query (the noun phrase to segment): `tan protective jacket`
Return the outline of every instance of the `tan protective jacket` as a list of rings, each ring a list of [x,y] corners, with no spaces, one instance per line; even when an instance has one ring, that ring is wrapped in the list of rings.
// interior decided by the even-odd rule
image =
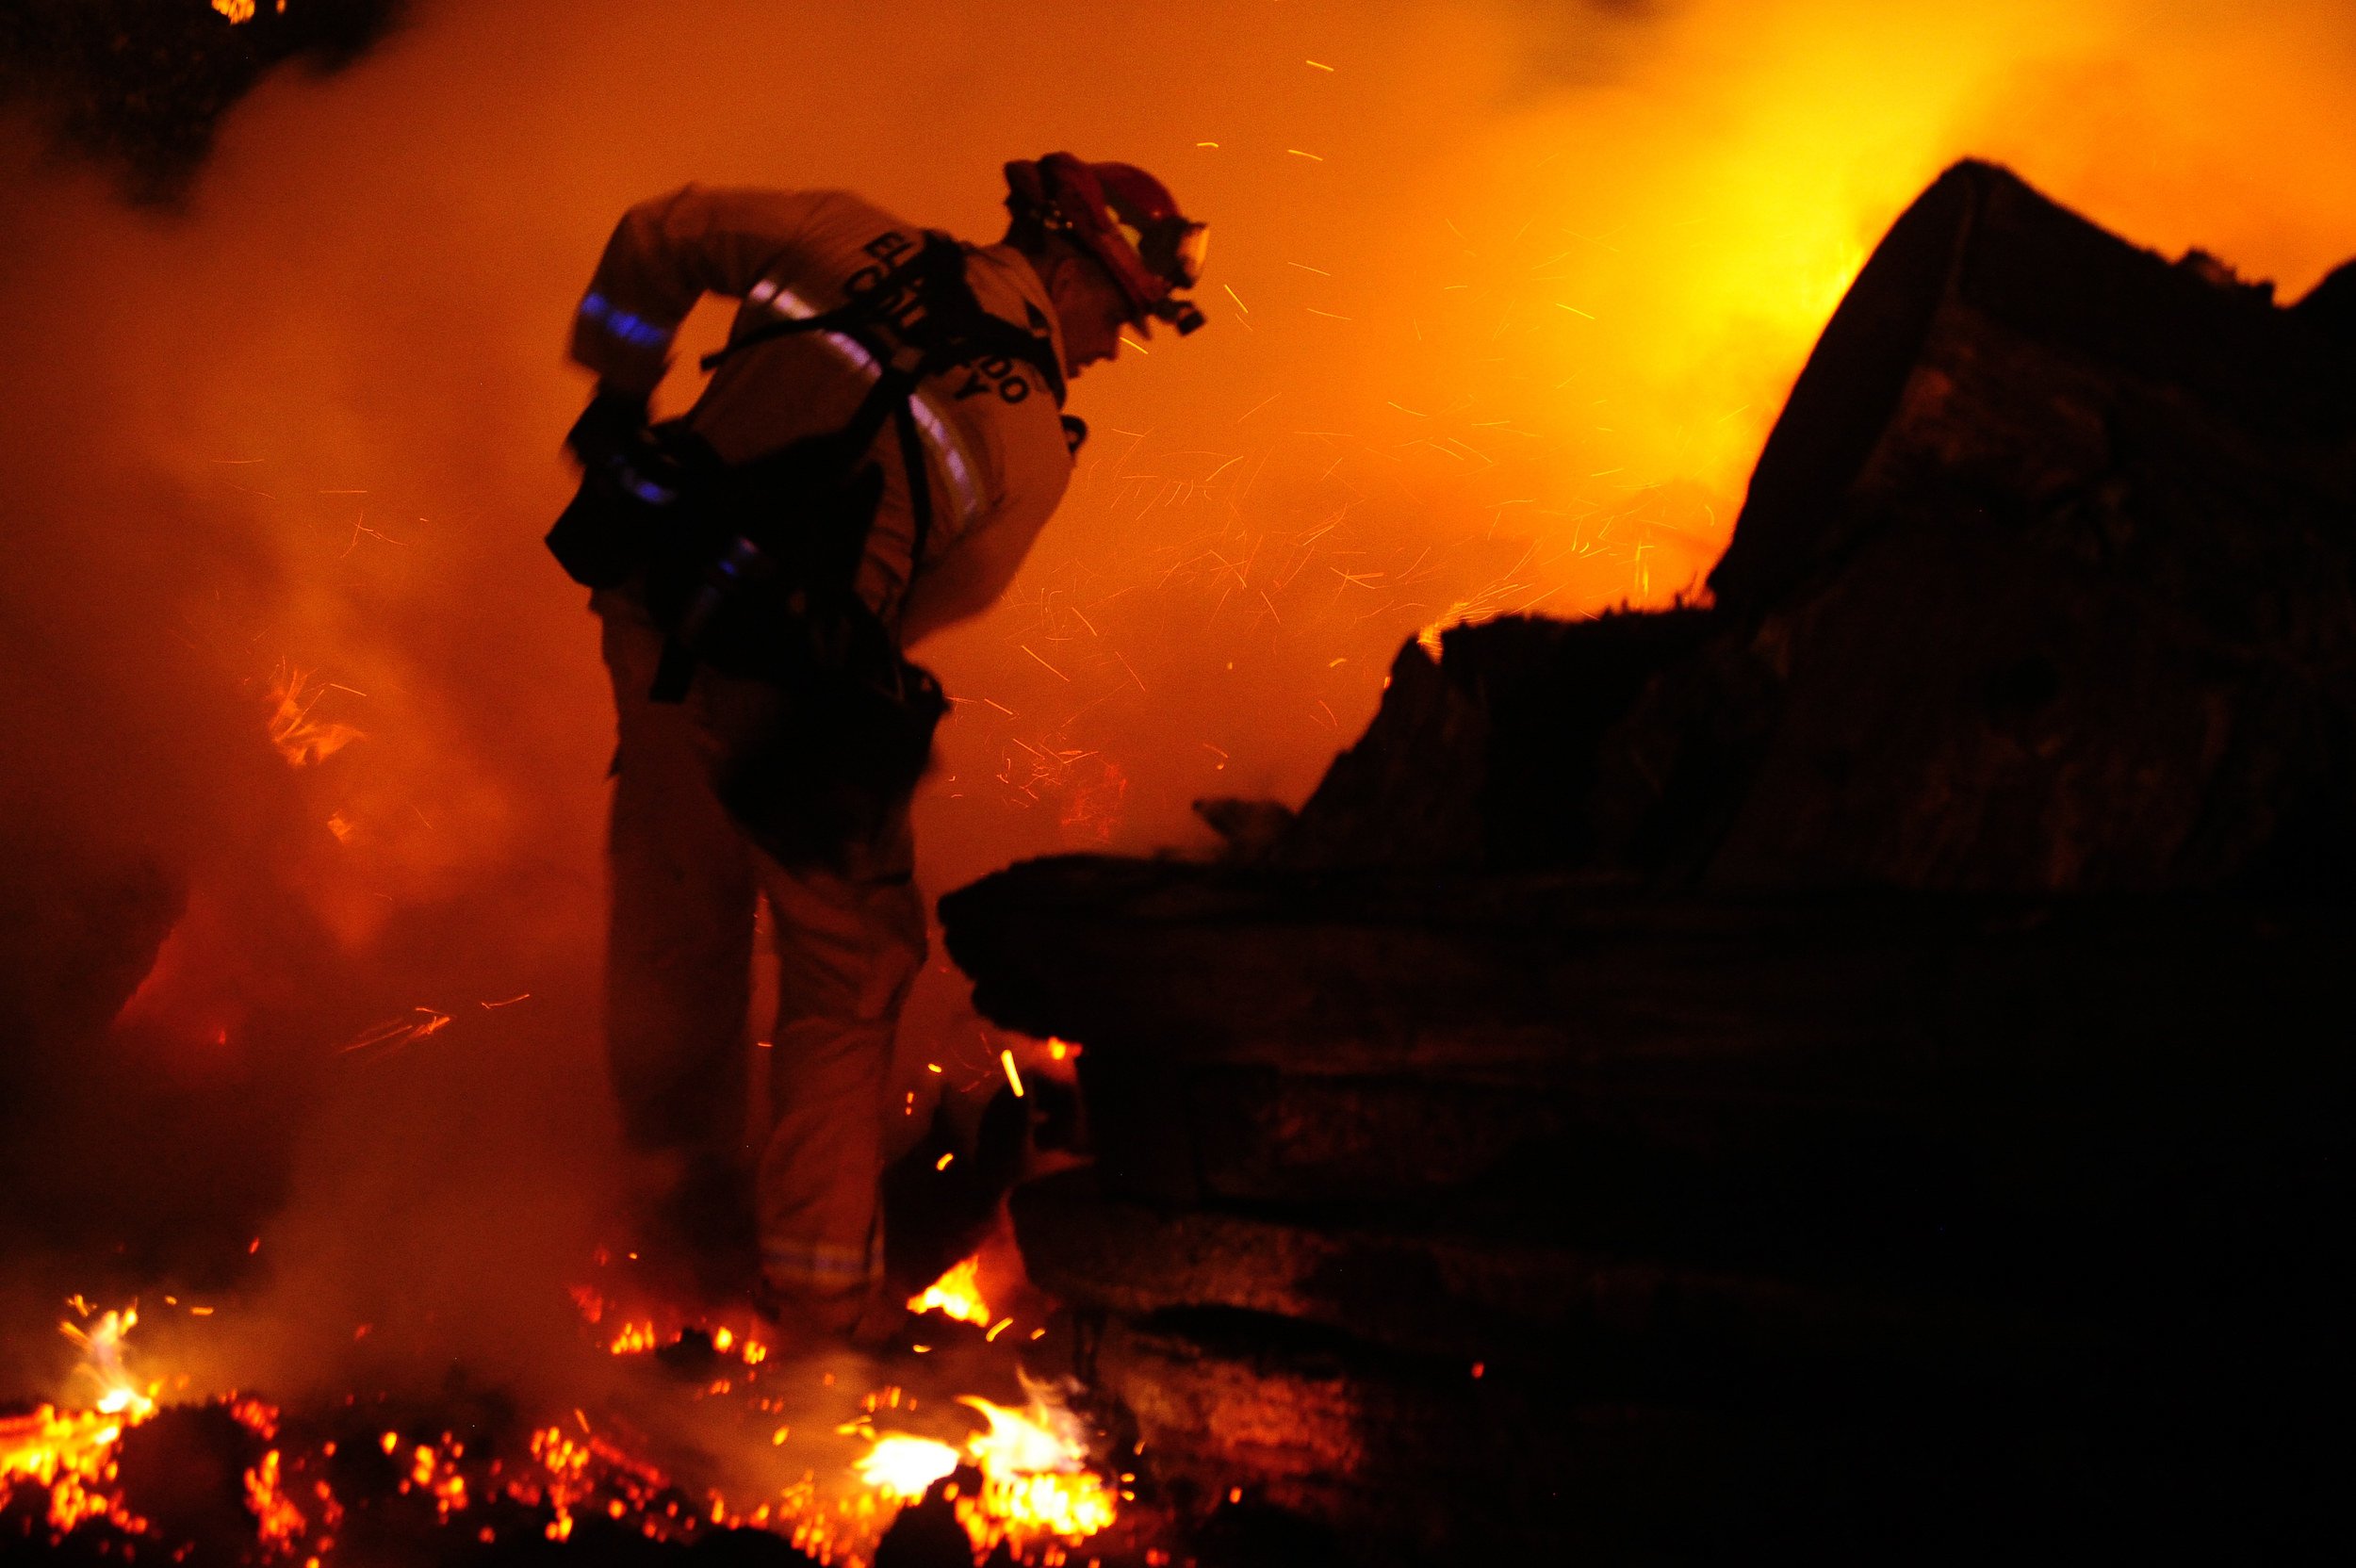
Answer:
[[[612,388],[649,393],[666,373],[675,329],[705,292],[741,300],[730,340],[781,318],[819,314],[843,303],[855,275],[877,276],[922,247],[924,233],[844,191],[782,192],[691,187],[635,206],[618,223],[575,320],[571,354]],[[886,486],[858,584],[862,596],[907,643],[986,609],[1004,591],[1065,490],[1072,462],[1054,398],[1032,367],[996,360],[928,379],[913,402],[930,482],[931,522],[921,561],[910,562],[915,529],[905,465],[890,421],[875,443]],[[809,333],[778,337],[734,354],[716,368],[689,422],[730,464],[760,456],[800,437],[845,426],[878,373],[865,351],[842,335]],[[1061,328],[1039,274],[1011,246],[968,248],[966,276],[983,308],[1028,331],[1044,322],[1058,364],[1064,363]]]

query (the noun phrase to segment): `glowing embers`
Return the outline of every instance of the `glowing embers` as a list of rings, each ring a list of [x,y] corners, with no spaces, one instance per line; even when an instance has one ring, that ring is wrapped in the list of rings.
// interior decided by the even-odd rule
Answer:
[[[449,1541],[433,1555],[456,1557],[499,1542],[563,1547],[596,1561],[626,1542],[692,1544],[712,1530],[747,1528],[775,1533],[824,1563],[864,1563],[904,1503],[944,1475],[965,1483],[957,1516],[976,1542],[1037,1541],[1052,1562],[1065,1540],[1101,1529],[1113,1516],[1107,1488],[1085,1471],[1087,1434],[1047,1390],[1032,1390],[1032,1409],[1013,1412],[969,1400],[990,1422],[960,1448],[875,1429],[879,1412],[915,1413],[919,1401],[895,1385],[865,1396],[851,1425],[811,1431],[810,1469],[785,1459],[801,1479],[741,1496],[675,1481],[663,1447],[614,1414],[574,1408],[524,1429],[484,1422],[481,1407],[343,1402],[291,1414],[245,1396],[158,1408],[159,1385],[135,1381],[122,1353],[132,1313],[100,1314],[80,1302],[71,1331],[86,1356],[67,1399],[110,1410],[47,1408],[0,1421],[0,1501],[13,1501],[5,1527],[87,1555],[137,1548],[137,1560],[270,1562],[406,1560],[421,1541]],[[717,1395],[705,1431],[724,1434],[754,1416],[764,1457],[804,1429],[775,1424],[787,1408],[815,1410],[839,1397],[841,1359],[822,1366],[781,1357],[737,1327],[693,1325],[616,1311],[586,1285],[574,1293],[600,1361],[617,1334],[690,1377],[652,1380],[641,1391],[674,1390],[680,1409]],[[195,1520],[175,1510],[172,1479],[194,1465],[226,1479],[243,1506]],[[756,1379],[806,1385],[746,1396]],[[851,1462],[872,1443],[885,1458]]]
[[[281,1454],[274,1448],[267,1451],[259,1464],[246,1471],[243,1478],[248,1508],[254,1517],[257,1540],[269,1550],[277,1554],[290,1554],[305,1541],[310,1520],[281,1488]]]
[[[713,1326],[706,1319],[664,1308],[646,1317],[614,1313],[614,1305],[596,1286],[575,1283],[568,1293],[585,1326],[600,1331],[593,1336],[614,1356],[627,1356],[673,1352],[694,1355],[706,1345],[715,1358],[739,1360],[747,1367],[757,1367],[770,1356],[769,1346],[747,1333],[741,1333],[725,1324]],[[609,1315],[616,1319],[608,1330],[605,1326]],[[599,1263],[608,1256],[600,1250]]]
[[[659,1341],[652,1322],[635,1323],[625,1322],[608,1346],[609,1351],[617,1356],[647,1353],[658,1348]]]
[[[555,1515],[542,1527],[546,1539],[561,1542],[571,1538],[576,1513],[594,1507],[614,1522],[641,1515],[640,1533],[651,1538],[664,1533],[679,1513],[675,1500],[665,1513],[654,1509],[670,1483],[661,1471],[634,1459],[585,1430],[578,1442],[558,1426],[532,1431],[528,1446],[540,1472],[508,1481],[506,1493],[514,1500],[530,1505],[547,1504]]]
[[[336,1451],[332,1440],[321,1447],[316,1440],[290,1445],[279,1445],[280,1411],[258,1398],[239,1396],[233,1393],[221,1402],[236,1424],[263,1444],[270,1445],[242,1475],[244,1500],[260,1553],[254,1560],[306,1560],[314,1562],[334,1548],[345,1520],[345,1510],[326,1478],[327,1460]],[[194,1543],[181,1543],[177,1548],[183,1555],[200,1550]],[[180,1406],[173,1413],[182,1415],[198,1407]]]
[[[948,1480],[945,1494],[978,1553],[1008,1538],[1018,1548],[1041,1536],[1077,1542],[1112,1525],[1117,1511],[1112,1489],[1088,1466],[1088,1447],[1086,1427],[1053,1386],[1019,1374],[1029,1404],[1018,1412],[969,1395],[958,1400],[985,1415],[989,1428],[968,1437],[962,1454],[948,1444],[899,1432],[881,1435],[857,1467],[863,1482],[891,1497],[913,1501],[937,1483]],[[963,1494],[954,1477],[968,1462],[980,1471],[980,1492]]]
[[[747,1367],[759,1366],[769,1355],[768,1346],[757,1340],[740,1336],[727,1327],[709,1330],[692,1324],[663,1332],[652,1320],[623,1321],[605,1348],[615,1356],[669,1352],[701,1354],[698,1340],[708,1343],[713,1357],[739,1360]]]
[[[352,690],[331,683],[311,684],[311,677],[282,660],[270,677],[267,698],[272,708],[267,723],[268,737],[293,768],[319,764],[351,743],[365,738],[359,729],[342,723],[312,719],[312,710],[328,692]]]
[[[954,1319],[987,1328],[992,1321],[991,1310],[984,1300],[977,1281],[978,1256],[970,1256],[951,1267],[941,1277],[906,1303],[907,1310],[919,1315],[936,1310]]]
[[[574,1412],[572,1423],[537,1429],[529,1437],[532,1465],[513,1470],[501,1487],[505,1499],[548,1511],[536,1527],[547,1540],[582,1545],[583,1522],[590,1526],[592,1554],[613,1549],[614,1530],[653,1541],[692,1541],[708,1527],[757,1529],[776,1534],[822,1562],[864,1562],[890,1524],[894,1498],[846,1475],[826,1479],[811,1472],[767,1499],[733,1504],[719,1492],[706,1492],[699,1500],[679,1487],[665,1473],[589,1427],[585,1413]]]
[[[136,1419],[92,1412],[61,1412],[43,1404],[28,1415],[0,1418],[0,1488],[27,1480],[49,1493],[48,1522],[60,1536],[89,1519],[112,1517],[124,1529],[139,1529],[139,1523],[123,1513],[111,1489],[117,1478],[116,1447],[125,1427]]]
[[[1076,1542],[1110,1527],[1117,1513],[1109,1488],[1099,1476],[1086,1470],[1071,1474],[1046,1473],[1000,1478],[986,1477],[982,1496],[973,1510],[958,1509],[959,1518],[979,1545],[992,1544],[1000,1533],[1018,1537],[1041,1534]]]
[[[60,1330],[83,1350],[84,1360],[74,1372],[75,1380],[96,1385],[95,1409],[87,1412],[60,1411],[45,1403],[25,1416],[0,1418],[0,1499],[18,1480],[29,1481],[48,1491],[50,1526],[60,1537],[87,1520],[104,1518],[133,1533],[145,1525],[126,1512],[112,1489],[117,1478],[118,1445],[123,1431],[154,1413],[153,1389],[143,1390],[129,1377],[123,1361],[123,1338],[137,1322],[136,1307],[104,1313],[87,1331],[69,1321]]]

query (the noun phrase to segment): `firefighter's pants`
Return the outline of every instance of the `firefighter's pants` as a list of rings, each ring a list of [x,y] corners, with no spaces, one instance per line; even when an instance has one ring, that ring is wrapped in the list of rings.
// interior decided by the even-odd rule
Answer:
[[[595,595],[619,720],[610,840],[612,891],[606,1003],[609,1065],[627,1135],[636,1149],[737,1158],[745,1142],[748,1071],[744,1042],[757,894],[766,893],[774,921],[780,1004],[769,1043],[772,1129],[752,1165],[754,1207],[764,1275],[774,1293],[823,1311],[855,1301],[882,1272],[878,1192],[891,1044],[900,1007],[926,955],[924,905],[912,879],[912,841],[905,808],[875,841],[853,848],[847,874],[788,870],[757,849],[728,818],[710,783],[710,763],[759,720],[772,689],[700,668],[683,705],[647,701],[663,639],[629,592]]]

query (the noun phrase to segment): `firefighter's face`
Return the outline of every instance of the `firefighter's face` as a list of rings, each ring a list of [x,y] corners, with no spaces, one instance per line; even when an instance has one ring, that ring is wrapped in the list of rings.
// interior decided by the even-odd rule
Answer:
[[[1126,295],[1101,266],[1089,258],[1067,255],[1053,268],[1047,282],[1064,336],[1066,375],[1075,378],[1090,364],[1118,357],[1122,333],[1128,327],[1131,308]]]

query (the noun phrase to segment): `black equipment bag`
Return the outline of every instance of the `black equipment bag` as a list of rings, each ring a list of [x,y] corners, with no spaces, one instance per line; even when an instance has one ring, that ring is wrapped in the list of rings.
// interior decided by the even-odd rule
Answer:
[[[620,587],[635,577],[689,508],[680,498],[693,484],[708,481],[720,466],[710,448],[677,419],[648,429],[643,400],[600,392],[576,422],[564,444],[581,458],[585,471],[575,495],[544,540],[566,574],[582,586],[599,590]]]
[[[773,706],[749,738],[735,738],[713,783],[731,817],[763,850],[787,866],[842,865],[848,846],[873,838],[906,801],[929,761],[933,733],[948,704],[937,678],[906,657],[855,585],[885,482],[870,454],[885,418],[893,421],[907,468],[914,524],[910,564],[921,562],[931,521],[930,488],[910,400],[924,377],[983,356],[1020,358],[1039,370],[1060,405],[1065,388],[1048,342],[983,311],[964,277],[962,249],[945,236],[931,235],[912,259],[839,310],[761,327],[704,361],[706,368],[754,344],[791,334],[835,330],[858,341],[883,369],[847,426],[730,466],[680,419],[650,428],[600,397],[566,438],[586,465],[581,487],[546,541],[568,574],[587,587],[611,589],[640,579],[647,611],[669,638],[650,698],[682,701],[697,663],[771,687]],[[888,314],[904,347],[898,354],[873,331]]]
[[[752,463],[728,468],[711,457],[699,483],[691,481],[694,522],[646,562],[644,592],[651,616],[671,634],[651,697],[683,699],[695,663],[766,686],[773,703],[765,724],[729,747],[713,779],[723,804],[753,841],[785,865],[841,864],[845,847],[874,838],[906,800],[929,761],[933,734],[948,705],[937,678],[902,654],[887,628],[856,591],[857,575],[884,486],[883,469],[874,462],[851,464],[866,450],[856,422],[845,433],[806,439]]]

